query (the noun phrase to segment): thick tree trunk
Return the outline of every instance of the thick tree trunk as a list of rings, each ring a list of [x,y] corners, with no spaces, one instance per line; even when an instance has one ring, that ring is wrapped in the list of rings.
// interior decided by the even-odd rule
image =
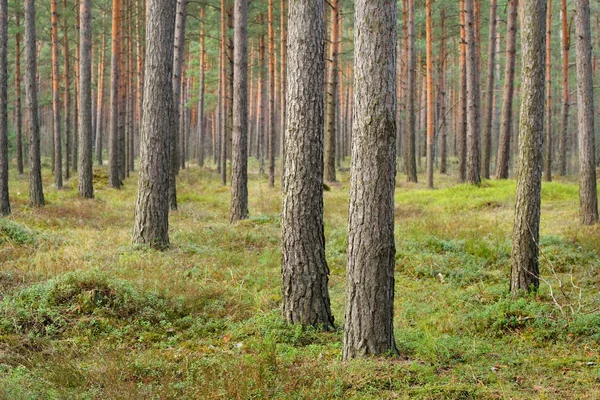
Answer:
[[[596,178],[594,116],[594,100],[592,70],[592,50],[590,20],[590,9],[589,0],[575,0],[575,27],[576,49],[577,85],[579,164],[579,181],[580,215],[581,224],[590,225],[598,222],[598,199]]]
[[[426,154],[427,162],[427,187],[432,190],[434,186],[433,178],[434,160],[433,161],[435,141],[434,137],[435,133],[435,122],[434,118],[435,106],[435,98],[433,80],[433,41],[432,0],[426,0],[426,76],[427,98],[427,150]]]
[[[147,46],[143,106],[140,136],[140,169],[133,230],[133,243],[163,249],[169,246],[168,224],[169,206],[169,198],[164,194],[168,192],[171,167],[170,160],[170,137],[172,133],[172,125],[173,89],[172,85],[173,73],[173,54],[175,23],[175,10],[172,0],[147,0],[146,37]]]
[[[234,7],[234,21],[235,25],[234,44],[234,77],[233,102],[232,162],[231,166],[232,180],[230,216],[230,222],[242,220],[248,218],[248,174],[247,170],[248,156],[247,136],[248,132],[248,0],[235,0]]]
[[[481,173],[484,179],[490,179],[490,167],[492,144],[492,124],[494,105],[494,100],[495,68],[496,28],[497,0],[491,0],[490,7],[490,22],[489,37],[487,81],[486,90],[486,109],[483,134],[482,153],[482,169]]]
[[[355,41],[354,52],[355,66],[354,83],[355,91],[354,100],[355,104],[349,211],[348,253],[345,318],[343,346],[343,359],[397,352],[393,330],[395,246],[394,239],[395,138],[396,84],[395,66],[396,62],[396,0],[358,0],[355,5]]]
[[[546,36],[546,95],[545,126],[545,144],[544,167],[544,179],[549,182],[552,181],[552,84],[552,74],[551,76],[552,61],[552,0],[547,0],[547,16],[546,27],[547,31]]]
[[[322,0],[308,2],[291,0],[289,4],[289,73],[287,83],[287,118],[286,163],[283,185],[282,240],[283,261],[282,270],[283,315],[287,322],[331,329],[335,323],[331,312],[328,288],[329,269],[326,262],[323,214],[323,184],[324,163],[323,159],[324,121],[323,101],[324,69],[323,47],[324,33],[324,13]]]
[[[408,104],[407,111],[407,127],[404,146],[405,156],[405,168],[408,182],[417,182],[416,151],[416,118],[415,101],[416,79],[415,47],[414,6],[414,0],[407,0],[408,12],[407,45],[407,69],[408,73],[407,82],[407,100]]]
[[[5,216],[11,214],[8,183],[9,176],[8,167],[8,106],[7,102],[8,92],[8,70],[7,66],[8,40],[8,0],[0,0],[0,216]]]
[[[110,116],[109,158],[109,186],[116,189],[120,189],[121,183],[119,172],[119,85],[120,75],[119,66],[120,62],[119,35],[120,0],[113,0],[112,17],[112,33],[111,38],[112,42],[111,63],[111,77],[110,100],[111,109]]]
[[[559,141],[559,175],[564,177],[567,173],[567,144],[569,117],[569,62],[570,40],[570,32],[568,19],[567,0],[561,0],[562,54],[562,95],[561,118],[561,129]]]
[[[513,237],[512,264],[510,286],[511,292],[515,295],[522,291],[536,291],[539,285],[539,276],[538,253],[541,194],[542,164],[542,152],[544,128],[545,72],[544,74],[546,15],[547,7],[546,0],[521,0],[521,45],[522,49],[521,110],[519,128],[519,164],[517,176],[517,185]]]
[[[467,141],[467,80],[466,57],[466,51],[465,0],[460,0],[459,12],[460,14],[460,34],[459,57],[459,123],[457,135],[458,170],[458,179],[460,183],[464,183],[466,179]]]
[[[16,146],[17,170],[20,176],[24,173],[24,162],[22,130],[22,122],[21,87],[21,83],[22,79],[21,74],[21,36],[20,29],[21,25],[20,20],[20,12],[16,12],[16,23],[17,31],[15,35],[15,77],[14,84],[15,82],[16,102]]]
[[[51,0],[51,48],[52,70],[52,99],[53,121],[54,155],[54,181],[57,189],[61,189],[63,185],[62,164],[62,139],[60,109],[60,75],[59,60],[58,17],[57,0]]]
[[[268,50],[269,68],[268,89],[268,100],[269,104],[268,111],[268,128],[269,138],[268,142],[269,168],[269,186],[274,188],[275,176],[275,144],[276,132],[275,109],[275,65],[274,42],[274,27],[273,4],[273,0],[268,0]]]
[[[496,179],[507,179],[509,174],[510,145],[511,141],[511,133],[513,120],[512,116],[513,112],[514,81],[515,70],[516,48],[517,10],[518,0],[509,0],[508,7],[507,32],[506,43],[506,54],[505,77],[503,100],[501,115],[501,126],[498,153]]]
[[[476,42],[476,22],[473,8],[474,0],[466,0],[466,7],[465,18],[467,41],[467,125],[467,182],[470,184],[479,185],[481,181],[480,170],[480,147],[479,143],[480,129],[480,94],[479,90],[478,57],[477,53],[478,49]]]
[[[93,184],[92,163],[92,109],[91,78],[92,74],[91,63],[92,30],[91,9],[91,0],[80,0],[80,19],[81,23],[80,34],[80,52],[79,61],[80,65],[79,118],[79,132],[80,136],[79,145],[78,191],[80,196],[84,198],[94,198]]]
[[[336,167],[335,163],[336,159],[336,123],[337,91],[338,82],[337,78],[338,56],[338,45],[337,47],[339,29],[338,25],[339,17],[339,0],[331,0],[330,36],[329,51],[327,67],[326,113],[325,152],[325,170],[324,177],[326,181],[332,182],[336,182]]]
[[[36,41],[35,24],[35,0],[24,0],[25,20],[25,58],[26,62],[25,73],[26,110],[27,130],[29,138],[29,152],[30,168],[29,201],[31,207],[40,207],[45,205],[42,183],[41,172],[40,134],[38,114],[39,110],[38,106],[37,89]]]

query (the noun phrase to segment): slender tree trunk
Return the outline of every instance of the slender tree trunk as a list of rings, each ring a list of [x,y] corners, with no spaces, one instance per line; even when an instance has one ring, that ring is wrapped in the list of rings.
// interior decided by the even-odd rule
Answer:
[[[204,166],[205,140],[205,71],[206,67],[205,34],[205,7],[202,5],[200,13],[200,84],[198,108],[198,134],[199,138],[198,153],[198,164],[200,167]]]
[[[561,129],[559,141],[559,176],[565,176],[567,172],[567,144],[569,117],[569,62],[570,40],[570,32],[568,19],[567,0],[561,0],[561,16],[562,38],[562,97],[561,120]]]
[[[66,10],[67,10],[67,0],[63,0],[63,9],[65,13],[63,17],[63,50],[65,70],[64,73],[64,110],[65,114],[64,118],[65,122],[65,162],[64,179],[70,179],[71,143],[71,96],[70,89],[71,85],[70,80],[70,54],[69,47]]]
[[[128,0],[121,0],[119,28],[119,85],[118,89],[119,103],[118,129],[119,133],[118,137],[119,143],[118,150],[119,172],[119,176],[122,182],[127,178],[127,144],[126,133],[127,87],[127,76],[128,78],[127,63],[126,39],[127,34],[126,29],[127,16],[126,12],[129,7]]]
[[[522,291],[536,291],[539,286],[539,276],[538,253],[541,194],[542,164],[542,151],[544,131],[544,110],[545,86],[544,71],[547,0],[521,0],[521,18],[522,76],[521,91],[522,95],[519,134],[519,166],[517,176],[517,185],[513,239],[511,279],[510,284],[511,292],[515,295]]]
[[[260,117],[257,122],[259,126],[258,155],[259,153],[259,172],[261,175],[265,173],[266,133],[265,119],[266,99],[266,82],[265,71],[266,67],[265,48],[265,41],[264,34],[259,37],[259,53],[260,63],[259,72],[260,76],[259,83],[260,107]]]
[[[285,174],[283,183],[282,244],[283,256],[282,275],[283,315],[287,322],[329,329],[333,328],[334,319],[331,312],[328,285],[329,270],[326,262],[323,214],[323,178],[324,166],[323,159],[324,121],[323,100],[324,70],[323,44],[324,36],[324,13],[322,0],[306,2],[292,0],[289,4],[289,64],[287,113],[286,158]]]
[[[60,109],[60,79],[59,58],[58,19],[57,0],[51,0],[51,40],[52,44],[51,49],[52,57],[52,98],[53,120],[54,154],[54,168],[55,184],[57,189],[61,189],[63,185],[62,164],[62,139]]]
[[[113,0],[112,17],[112,33],[111,38],[112,42],[111,63],[111,88],[110,101],[111,105],[110,120],[109,155],[109,186],[116,189],[120,189],[121,183],[119,172],[119,85],[120,75],[119,66],[120,62],[119,35],[120,5],[120,0]]]
[[[30,188],[29,199],[31,207],[40,207],[45,205],[42,183],[41,172],[40,134],[38,114],[39,110],[38,106],[37,89],[36,41],[35,22],[35,0],[24,0],[25,20],[25,58],[26,62],[25,73],[26,110],[27,130],[29,139],[30,181]]]
[[[440,174],[447,174],[447,132],[446,109],[446,85],[445,81],[447,56],[446,50],[445,11],[442,7],[440,14],[440,22],[441,30],[439,63],[440,73],[440,85],[439,92],[440,114],[441,118],[440,125],[441,149],[440,152]]]
[[[337,90],[338,82],[337,78],[338,56],[338,49],[337,45],[339,28],[338,26],[339,16],[339,0],[331,0],[330,38],[328,62],[327,67],[326,116],[325,151],[325,180],[331,182],[336,182],[335,162],[336,158],[336,124]]]
[[[594,124],[594,100],[592,70],[592,51],[590,17],[590,7],[589,0],[575,0],[575,26],[576,48],[577,86],[579,160],[579,181],[580,215],[581,224],[590,225],[598,223],[598,198],[596,176]]]
[[[98,165],[102,165],[103,137],[104,126],[103,125],[104,95],[104,89],[106,54],[106,32],[105,15],[103,15],[103,31],[101,55],[101,59],[99,64],[98,77],[98,92],[96,126],[96,142],[95,144],[96,158]]]
[[[474,0],[466,0],[466,8],[465,17],[467,41],[467,136],[467,182],[475,185],[479,185],[481,181],[480,172],[480,148],[479,144],[480,126],[480,94],[479,89],[478,58],[477,54],[478,48],[476,44],[476,22],[473,9]]]
[[[393,331],[395,247],[394,238],[395,141],[396,83],[396,0],[358,0],[355,4],[355,38],[354,55],[355,63],[354,86],[355,90],[354,137],[351,172],[349,212],[347,281],[343,351],[343,359],[397,352]]]
[[[467,79],[466,56],[466,29],[465,6],[465,0],[460,0],[460,37],[459,60],[459,123],[457,136],[458,170],[459,182],[463,184],[466,180],[467,146]]]
[[[506,54],[505,77],[503,101],[501,113],[501,126],[498,150],[498,155],[496,179],[507,179],[509,174],[510,147],[513,118],[514,77],[515,73],[516,45],[517,13],[518,0],[509,0],[508,7],[507,33],[506,44]]]
[[[22,126],[22,118],[21,93],[21,79],[22,81],[21,72],[21,36],[20,29],[21,25],[20,20],[20,12],[16,12],[16,23],[17,31],[15,35],[15,77],[16,107],[16,145],[17,169],[19,176],[24,173]]]
[[[427,102],[427,150],[426,154],[427,162],[427,187],[432,190],[434,186],[433,178],[434,160],[434,147],[435,123],[434,118],[435,106],[433,78],[433,37],[432,4],[433,0],[426,0],[426,72]]]
[[[11,214],[8,183],[9,178],[8,165],[8,106],[7,102],[8,92],[8,70],[7,66],[8,40],[8,0],[0,0],[0,216],[5,216]]]
[[[134,171],[135,167],[134,137],[135,135],[134,124],[135,112],[134,83],[134,68],[133,35],[133,16],[132,12],[133,6],[133,0],[129,0],[128,17],[127,29],[128,31],[128,71],[127,114],[128,146],[127,145],[128,153],[127,158],[128,162],[127,169],[128,173]]]
[[[488,60],[487,82],[486,89],[486,109],[483,134],[482,157],[482,169],[481,173],[484,179],[490,179],[490,169],[492,145],[492,124],[494,105],[494,101],[495,67],[495,60],[496,54],[495,50],[496,44],[496,28],[497,0],[491,0],[490,7],[490,22],[489,37]]]
[[[407,49],[407,69],[408,73],[407,82],[407,100],[408,104],[407,113],[407,130],[405,136],[404,151],[405,149],[405,168],[408,182],[417,182],[416,151],[416,120],[415,99],[416,81],[415,48],[414,5],[414,0],[406,0],[408,1],[404,4],[408,6]]]
[[[76,12],[75,28],[76,36],[76,46],[75,53],[74,74],[75,72],[74,81],[74,114],[76,120],[79,114],[79,78],[80,74],[79,67],[79,59],[80,45],[79,41],[80,29],[80,16],[78,12]],[[73,149],[79,149],[79,130],[78,123],[74,122],[73,127]],[[75,172],[77,172],[78,164],[78,151],[72,151],[72,166]],[[79,11],[80,0],[74,0],[75,5],[74,9]]]
[[[274,28],[273,5],[273,0],[268,0],[268,47],[269,69],[269,75],[268,98],[269,105],[268,112],[269,152],[269,186],[274,188],[275,174],[275,142],[276,134],[275,111],[275,66],[274,43]]]
[[[551,87],[552,79],[551,71],[552,65],[552,0],[547,0],[546,43],[546,73],[545,77],[546,83],[546,89],[545,132],[545,144],[544,167],[544,179],[549,182],[552,181],[552,85]]]
[[[282,181],[282,188],[283,186],[283,180],[285,175],[286,155],[285,147],[286,135],[286,97],[287,75],[287,41],[288,29],[286,25],[287,18],[286,5],[288,0],[280,0],[280,57],[281,83],[280,106],[280,110],[281,126],[280,130],[281,134],[281,155],[282,173],[281,177]]]
[[[94,198],[93,184],[92,163],[92,109],[91,105],[92,101],[91,82],[92,73],[91,66],[92,29],[91,10],[91,0],[80,0],[80,19],[81,23],[80,34],[80,51],[79,60],[80,64],[79,119],[79,132],[80,136],[79,145],[78,191],[80,196],[84,198]]]
[[[227,175],[227,149],[226,144],[227,140],[226,127],[226,105],[225,107],[226,99],[226,85],[225,81],[226,71],[226,0],[221,0],[221,20],[220,24],[221,30],[220,45],[219,98],[219,165],[219,171],[221,175],[223,185],[226,185]]]
[[[173,78],[173,54],[175,23],[175,10],[172,0],[147,0],[146,37],[147,48],[142,120],[140,135],[140,169],[133,230],[133,243],[163,249],[169,246],[168,224],[169,208],[169,197],[164,195],[169,189],[171,171],[170,156],[170,138],[172,134]]]

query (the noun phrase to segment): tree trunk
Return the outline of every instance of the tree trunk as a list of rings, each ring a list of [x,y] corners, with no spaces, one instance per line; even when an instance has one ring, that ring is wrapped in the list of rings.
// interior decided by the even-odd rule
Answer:
[[[546,27],[547,31],[546,38],[546,105],[545,116],[546,122],[544,166],[544,179],[549,182],[552,181],[552,84],[552,77],[551,73],[552,63],[552,11],[552,0],[547,0],[547,16]]]
[[[70,79],[70,56],[68,36],[67,21],[66,11],[67,9],[67,0],[63,0],[63,9],[65,12],[63,19],[63,50],[65,70],[64,73],[64,94],[65,130],[65,162],[64,179],[68,180],[70,177],[70,158],[72,149],[71,146],[71,105],[70,86],[71,88]]]
[[[40,135],[38,112],[37,84],[36,45],[35,18],[35,0],[24,0],[25,20],[25,58],[26,62],[25,73],[26,111],[27,128],[29,139],[30,183],[30,188],[29,199],[31,207],[40,207],[45,205],[42,183],[41,172]]]
[[[339,0],[331,0],[330,37],[329,52],[327,68],[326,113],[325,154],[325,180],[331,182],[336,182],[336,176],[335,166],[336,157],[336,124],[337,90],[338,82],[337,78],[338,56],[337,46],[339,29],[338,25],[339,19]]]
[[[15,81],[16,103],[16,144],[17,170],[19,175],[23,175],[24,171],[23,149],[22,128],[22,122],[21,89],[21,79],[22,81],[21,72],[21,36],[20,29],[21,25],[20,20],[20,12],[16,12],[16,23],[17,31],[15,35],[15,76],[14,83]]]
[[[440,114],[441,118],[440,125],[441,149],[440,152],[440,174],[447,174],[447,133],[446,110],[446,85],[445,81],[447,56],[446,50],[445,11],[442,7],[440,14],[440,20],[441,30],[439,63],[440,73],[440,85],[439,92]]]
[[[84,198],[94,198],[93,184],[92,163],[92,110],[91,78],[92,74],[91,63],[92,30],[91,9],[91,0],[80,0],[80,19],[81,23],[80,34],[80,52],[79,61],[80,65],[79,116],[79,132],[80,136],[79,145],[78,191],[80,196]]]
[[[596,178],[594,116],[594,100],[592,70],[592,50],[590,20],[590,9],[589,0],[575,0],[575,27],[576,49],[577,85],[579,164],[579,181],[580,215],[581,224],[590,225],[598,223],[598,199]]]
[[[232,162],[231,166],[232,180],[230,218],[231,222],[242,220],[248,218],[248,178],[247,174],[248,154],[247,138],[248,128],[248,0],[235,0],[234,13],[235,32],[234,37],[234,74],[232,152]]]
[[[426,153],[427,163],[427,187],[432,190],[434,186],[433,178],[434,160],[434,148],[435,122],[434,117],[435,107],[433,77],[433,41],[432,0],[426,0],[426,76],[427,98],[427,149]]]
[[[76,34],[76,43],[75,56],[74,71],[75,75],[74,84],[74,111],[75,121],[78,117],[79,113],[79,59],[80,45],[79,41],[80,29],[80,16],[78,12],[76,12],[75,28]],[[78,123],[74,122],[73,127],[73,149],[79,149],[79,138]],[[75,172],[77,172],[78,164],[78,151],[72,151],[72,166]],[[74,9],[79,11],[79,4],[80,0],[74,0],[75,5]]]
[[[111,105],[110,120],[109,155],[109,186],[116,189],[120,189],[121,182],[119,174],[119,83],[120,77],[119,66],[120,62],[119,35],[120,0],[113,0],[112,28],[111,65],[111,86],[110,101]]]
[[[481,181],[480,172],[480,148],[479,144],[480,126],[480,100],[479,83],[477,46],[476,41],[476,21],[474,15],[474,0],[466,0],[466,7],[465,18],[467,41],[467,125],[467,182],[470,184],[479,185]]]
[[[467,143],[467,80],[466,57],[466,49],[465,0],[460,0],[460,37],[459,60],[459,122],[457,138],[458,168],[459,182],[463,184],[466,180]]]
[[[63,185],[62,164],[62,138],[60,112],[60,79],[58,37],[58,19],[57,0],[51,0],[51,42],[52,76],[52,98],[53,120],[54,154],[54,181],[57,189],[61,189]]]
[[[133,243],[163,249],[169,246],[168,224],[169,206],[169,198],[164,194],[168,192],[171,171],[170,156],[170,138],[172,134],[173,78],[173,54],[175,23],[175,10],[172,0],[147,0],[146,35],[147,46],[143,106],[140,136],[140,166],[133,232]]]
[[[512,262],[510,289],[514,296],[521,291],[536,291],[539,286],[539,276],[538,253],[541,194],[542,164],[542,152],[544,129],[545,76],[544,72],[546,16],[547,4],[545,0],[521,0],[521,25],[522,29],[521,38],[522,56],[521,111],[519,127],[519,164],[517,176],[517,185],[513,237]]]
[[[259,159],[259,172],[261,175],[265,173],[266,133],[265,124],[266,82],[265,73],[266,66],[265,47],[265,39],[263,33],[259,38],[259,101],[259,117],[257,121],[258,129],[258,140],[257,145],[258,149],[257,152]]]
[[[395,246],[394,239],[395,138],[396,84],[395,68],[396,62],[396,0],[357,0],[355,7],[355,44],[354,48],[355,70],[354,78],[355,96],[354,124],[349,206],[348,255],[345,318],[343,346],[343,359],[397,352],[393,331]]]
[[[8,94],[8,70],[7,66],[8,28],[8,0],[0,0],[0,216],[5,216],[11,214],[8,183],[9,178],[8,165],[8,106],[7,102]]]
[[[223,185],[226,185],[227,177],[227,161],[226,163],[227,156],[226,137],[227,139],[226,126],[226,82],[225,84],[226,69],[226,0],[221,0],[221,13],[220,26],[221,30],[220,45],[219,79],[219,162],[219,171],[221,175]]]
[[[511,139],[513,104],[516,49],[517,11],[518,0],[509,0],[508,7],[507,32],[506,43],[506,58],[505,73],[504,94],[501,115],[501,126],[498,153],[496,179],[507,179],[509,174],[510,145]]]
[[[285,167],[286,163],[285,160],[286,154],[285,150],[286,130],[286,96],[287,74],[287,28],[286,23],[287,19],[286,6],[286,0],[280,0],[280,61],[281,79],[280,110],[281,126],[280,130],[281,134],[281,155],[282,173],[281,178],[283,187],[283,181],[285,174]]]
[[[408,73],[407,82],[407,100],[408,104],[407,111],[407,127],[404,146],[405,156],[405,168],[408,182],[417,182],[416,151],[416,120],[415,99],[416,81],[415,48],[414,0],[407,0],[408,11],[407,46],[407,69]]]
[[[562,90],[561,125],[561,129],[559,141],[559,176],[565,176],[567,172],[567,145],[569,114],[569,62],[570,40],[570,32],[568,19],[567,0],[561,0],[561,16],[562,38]]]
[[[287,322],[329,329],[333,328],[334,319],[331,312],[328,285],[329,270],[326,262],[323,214],[323,180],[324,164],[323,159],[324,121],[323,102],[324,68],[324,18],[323,1],[302,2],[289,1],[289,74],[287,92],[288,97],[287,106],[286,164],[283,185],[282,241],[283,260],[282,271],[283,315]]]
[[[198,107],[198,136],[199,141],[198,150],[198,165],[202,168],[204,165],[204,155],[205,151],[204,147],[205,139],[205,94],[205,68],[206,62],[205,39],[205,7],[202,5],[200,13],[200,83]]]
[[[482,157],[482,174],[484,179],[490,179],[490,167],[492,144],[492,124],[494,105],[494,99],[495,63],[496,51],[495,53],[496,42],[497,0],[491,0],[490,7],[490,22],[489,37],[487,81],[486,90],[486,109],[483,134]]]
[[[268,103],[269,101],[268,114],[268,122],[269,144],[268,148],[269,158],[269,186],[274,188],[275,176],[275,142],[276,134],[275,111],[275,66],[274,43],[274,28],[273,5],[273,0],[268,0],[268,48],[269,70]]]
[[[98,165],[102,165],[103,135],[104,128],[103,123],[104,95],[104,81],[106,57],[106,33],[105,16],[103,16],[103,31],[101,55],[101,59],[99,64],[98,77],[98,95],[97,106],[96,129],[96,141],[95,146],[96,154],[96,158]]]

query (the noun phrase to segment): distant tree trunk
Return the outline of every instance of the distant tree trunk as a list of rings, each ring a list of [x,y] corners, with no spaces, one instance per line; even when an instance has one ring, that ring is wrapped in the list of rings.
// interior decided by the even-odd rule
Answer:
[[[467,141],[467,80],[466,57],[466,51],[465,0],[460,0],[460,31],[459,66],[459,123],[457,137],[458,168],[459,182],[463,184],[466,180]]]
[[[231,166],[232,180],[230,218],[231,222],[242,220],[248,218],[248,178],[247,174],[248,154],[247,138],[248,130],[248,0],[235,0],[234,7],[234,21],[235,25],[234,44],[234,75],[232,153],[232,162]]]
[[[488,70],[486,90],[486,109],[483,134],[482,157],[482,174],[484,179],[490,179],[490,167],[492,144],[492,124],[494,105],[494,100],[495,68],[496,28],[497,0],[491,0],[490,5],[490,22],[489,37],[488,60]]]
[[[27,130],[29,139],[30,181],[30,188],[29,199],[31,207],[40,207],[45,205],[42,183],[41,172],[40,135],[38,112],[37,84],[36,45],[35,18],[35,0],[24,0],[25,20],[25,58],[26,62],[25,73],[26,110]]]
[[[480,172],[480,148],[479,144],[480,126],[480,101],[477,46],[476,43],[476,25],[473,8],[474,0],[466,0],[466,10],[465,15],[466,19],[467,51],[467,146],[467,182],[475,185],[479,185],[481,181]]]
[[[75,74],[74,81],[74,112],[73,135],[73,149],[79,149],[79,135],[77,119],[79,114],[79,59],[80,45],[79,41],[80,29],[80,16],[78,12],[76,12],[75,29],[76,35],[76,46],[75,53],[74,74]],[[77,172],[78,164],[78,151],[72,151],[72,166],[74,171]],[[74,0],[75,5],[74,9],[79,11],[79,4],[80,0]]]
[[[163,249],[169,246],[168,224],[169,206],[169,198],[164,194],[168,192],[171,171],[170,156],[170,137],[172,133],[172,125],[173,89],[172,85],[173,73],[173,54],[175,23],[175,10],[172,0],[147,0],[146,39],[147,47],[142,120],[140,134],[140,169],[133,230],[133,243]]]
[[[111,106],[110,119],[109,156],[109,186],[116,189],[120,189],[121,183],[119,172],[119,81],[120,77],[119,66],[120,62],[119,37],[120,0],[113,0],[112,17],[112,24],[111,81],[111,89],[110,100]]]
[[[8,92],[8,70],[7,66],[8,28],[8,0],[0,0],[0,216],[5,216],[11,214],[8,183],[9,178],[8,167],[8,106],[7,102]]]
[[[408,27],[407,31],[408,41],[407,68],[408,73],[407,82],[407,99],[408,105],[407,110],[407,130],[405,136],[404,150],[405,152],[405,168],[408,182],[417,182],[416,151],[416,118],[415,101],[416,79],[415,50],[414,4],[414,0],[407,0],[408,12]]]
[[[70,160],[72,150],[71,145],[71,99],[70,86],[71,88],[70,79],[70,56],[67,23],[67,17],[65,13],[63,17],[63,55],[65,68],[64,75],[64,93],[65,131],[65,164],[64,177],[67,181],[70,177]],[[63,9],[66,13],[67,8],[67,0],[63,0]]]
[[[104,94],[104,81],[106,57],[106,31],[105,16],[103,16],[103,30],[101,54],[98,73],[98,92],[96,126],[96,141],[95,146],[96,154],[96,158],[98,165],[102,165],[103,135],[104,128],[103,124]]]
[[[19,175],[23,175],[24,171],[23,148],[22,127],[22,117],[21,94],[21,83],[22,79],[21,74],[21,36],[20,29],[21,25],[20,20],[20,10],[16,14],[16,23],[17,31],[15,35],[15,77],[16,107],[16,144],[17,170]]]
[[[199,141],[198,150],[198,164],[200,167],[204,167],[205,139],[205,128],[206,130],[205,121],[205,65],[206,61],[205,40],[205,32],[204,28],[205,22],[205,7],[202,5],[200,13],[200,83],[198,107],[198,136]]]
[[[510,145],[511,139],[511,133],[513,120],[512,116],[513,112],[514,82],[515,69],[516,49],[517,11],[518,0],[509,0],[508,7],[507,32],[506,43],[506,58],[505,73],[504,94],[501,115],[501,126],[498,153],[496,179],[507,179],[509,174]]]
[[[536,291],[539,286],[539,276],[538,253],[541,194],[542,164],[542,152],[544,129],[545,76],[544,72],[546,15],[547,5],[546,0],[521,0],[521,36],[522,58],[521,109],[519,133],[519,164],[517,176],[517,185],[513,237],[512,262],[510,289],[514,296],[521,291]]]
[[[52,98],[53,120],[54,154],[54,168],[55,184],[57,189],[61,189],[63,185],[62,166],[62,140],[60,110],[60,79],[58,37],[58,19],[57,0],[51,0],[51,31],[52,75]]]
[[[441,30],[439,63],[440,73],[439,101],[440,105],[440,118],[441,116],[440,127],[441,147],[440,154],[440,174],[447,174],[447,134],[446,111],[446,85],[445,81],[446,69],[446,51],[445,10],[442,8],[440,12],[440,22]]]
[[[552,77],[551,73],[552,63],[552,0],[548,0],[546,28],[547,31],[546,38],[546,105],[545,116],[546,122],[544,166],[544,179],[549,182],[552,181],[552,84]]]
[[[330,38],[327,68],[326,111],[325,156],[325,180],[331,182],[336,182],[335,160],[336,154],[336,126],[337,88],[338,84],[337,77],[338,58],[337,45],[339,29],[338,25],[339,17],[339,0],[331,0]]]
[[[118,129],[119,133],[118,137],[119,143],[118,149],[119,151],[118,157],[119,165],[119,176],[122,182],[127,176],[127,162],[126,157],[127,151],[126,147],[127,143],[126,136],[126,120],[127,98],[126,94],[127,88],[127,78],[128,74],[126,61],[127,59],[126,45],[127,35],[126,29],[127,16],[126,12],[129,7],[128,0],[121,0],[119,28],[119,86],[118,90],[119,104]]]
[[[144,86],[144,76],[145,58],[144,56],[145,46],[143,42],[144,32],[142,32],[145,22],[145,1],[136,0],[136,46],[137,82],[137,119],[138,123],[137,128],[138,140],[140,140],[141,124],[143,112],[143,100],[144,94],[143,90]],[[139,153],[139,144],[137,149]]]
[[[128,133],[127,137],[128,141],[127,150],[128,150],[127,159],[128,163],[127,168],[128,173],[134,171],[135,167],[135,154],[134,149],[135,135],[134,126],[135,110],[134,87],[134,65],[133,40],[134,36],[133,31],[133,0],[129,0],[127,29],[128,33],[128,46],[127,50],[128,56],[128,66],[127,103],[127,127]]]
[[[286,24],[287,18],[286,6],[287,0],[280,0],[280,51],[281,87],[280,101],[281,135],[281,155],[282,173],[281,178],[283,187],[283,181],[285,174],[285,167],[286,163],[285,160],[286,154],[285,150],[286,130],[286,93],[287,71],[287,28]]]
[[[265,71],[266,67],[265,48],[265,39],[263,33],[259,38],[259,101],[259,117],[257,121],[259,130],[258,133],[257,154],[259,158],[259,172],[261,175],[265,173],[265,169],[266,137],[265,121],[266,87]]]
[[[283,260],[282,271],[283,315],[287,322],[332,329],[334,320],[331,312],[328,285],[329,270],[326,262],[323,214],[323,181],[324,163],[323,159],[324,121],[323,102],[324,69],[324,13],[322,0],[307,2],[291,0],[289,4],[289,69],[287,93],[288,97],[287,106],[286,164],[283,185],[282,242]]]
[[[268,100],[269,104],[268,113],[269,151],[269,186],[274,188],[275,174],[275,142],[276,134],[275,111],[275,66],[274,43],[274,28],[273,5],[273,0],[268,0],[268,45],[269,73]]]
[[[221,0],[221,5],[220,13],[221,17],[220,22],[221,33],[220,42],[219,82],[219,144],[219,171],[221,175],[223,185],[226,185],[227,177],[227,151],[226,112],[226,82],[225,84],[226,75],[226,0]]]
[[[91,13],[91,0],[80,0],[80,19],[81,23],[80,34],[80,52],[79,61],[80,65],[79,118],[79,132],[80,136],[79,145],[78,191],[80,196],[84,198],[94,198],[93,184],[92,163],[92,113],[91,75],[92,77],[91,64],[92,30]]]
[[[397,353],[393,332],[394,280],[395,256],[394,227],[395,149],[396,74],[396,0],[357,0],[355,4],[355,37],[354,54],[355,64],[354,85],[355,91],[354,102],[355,106],[350,190],[348,236],[348,255],[343,355],[344,360],[361,356],[391,353]]]
[[[581,224],[590,225],[598,223],[598,200],[596,176],[594,124],[594,100],[592,70],[592,51],[589,0],[575,0],[575,27],[576,49],[577,85],[579,164],[579,181],[580,215]]]
[[[559,176],[565,176],[567,172],[567,145],[569,114],[569,62],[570,40],[570,32],[568,19],[567,0],[561,0],[561,16],[562,38],[562,88],[561,129],[559,141]]]
[[[427,98],[427,179],[427,187],[432,190],[434,186],[433,177],[434,161],[433,159],[434,155],[435,137],[435,122],[434,118],[435,106],[435,98],[433,80],[433,39],[432,0],[426,0],[426,76]]]

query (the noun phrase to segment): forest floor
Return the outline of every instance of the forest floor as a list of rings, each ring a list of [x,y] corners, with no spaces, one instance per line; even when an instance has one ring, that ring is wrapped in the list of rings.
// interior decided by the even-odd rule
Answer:
[[[229,187],[223,187],[215,171],[194,167],[181,171],[178,181],[179,210],[170,216],[172,249],[160,252],[132,248],[131,239],[137,174],[126,180],[122,191],[106,189],[106,170],[96,169],[96,200],[78,200],[75,179],[68,182],[69,189],[54,191],[49,173],[44,174],[47,206],[37,210],[28,208],[28,177],[17,177],[10,182],[13,216],[0,221],[0,399],[168,399],[511,399],[600,399],[600,226],[578,226],[578,189],[574,179],[543,184],[541,236],[541,274],[545,281],[537,297],[514,299],[507,296],[515,181],[486,181],[480,188],[455,184],[456,177],[436,176],[437,190],[425,190],[424,183],[407,184],[399,173],[396,194],[396,261],[395,334],[401,357],[341,362],[348,196],[348,172],[340,173],[340,182],[325,192],[326,252],[331,273],[330,293],[338,330],[324,333],[283,324],[280,314],[280,188],[268,188],[267,177],[259,177],[252,163],[249,187],[251,219],[235,225],[228,224]]]

